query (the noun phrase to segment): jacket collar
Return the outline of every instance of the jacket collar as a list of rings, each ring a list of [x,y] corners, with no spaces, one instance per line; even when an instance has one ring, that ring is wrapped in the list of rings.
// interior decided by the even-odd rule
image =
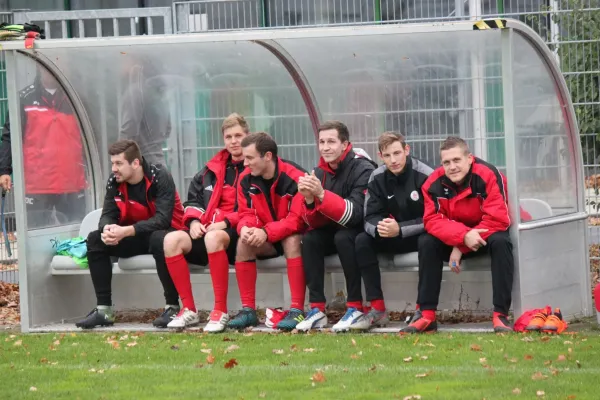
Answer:
[[[412,157],[408,156],[406,160],[405,166],[401,173],[397,175],[393,174],[390,170],[386,168],[386,177],[388,182],[394,182],[392,183],[398,182],[402,183],[406,181],[411,173],[413,168],[413,164]]]

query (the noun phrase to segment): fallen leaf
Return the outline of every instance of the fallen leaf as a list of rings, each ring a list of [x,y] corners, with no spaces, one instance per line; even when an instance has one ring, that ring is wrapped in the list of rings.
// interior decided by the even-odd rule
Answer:
[[[58,364],[57,360],[56,362],[51,362],[50,365],[57,365]]]
[[[566,361],[566,356],[562,354],[560,354],[557,359],[557,361],[563,362],[561,361]]]
[[[48,359],[46,358],[41,358],[39,362],[43,364],[43,363],[47,363],[48,361]]]
[[[353,359],[358,359],[360,356],[357,354],[353,354],[349,357]]]
[[[552,361],[550,360],[548,360],[544,362],[544,365],[547,366],[552,364]]]
[[[403,361],[407,363],[410,362],[412,362],[413,358],[412,360],[412,357],[408,356],[410,357],[404,358],[403,357]]]
[[[419,395],[411,395],[404,397],[403,400],[421,400],[421,396]]]
[[[206,359],[207,363],[209,364],[213,364],[215,360],[215,359],[214,355],[210,354],[209,354]]]
[[[95,368],[92,368],[88,371],[91,372],[95,373],[96,372]]]
[[[284,350],[282,349],[274,349],[271,351],[275,354],[284,354]]]
[[[430,347],[435,347],[435,345],[433,343],[429,342],[425,344],[425,346]]]
[[[572,353],[573,352],[572,348],[568,348],[568,353]]]
[[[201,347],[207,347],[207,344],[205,343],[201,343]]]
[[[485,358],[480,358],[479,361],[481,363],[486,363],[487,361],[487,359]]]
[[[518,388],[514,388],[516,389],[513,389],[512,393],[516,395],[517,395],[521,394],[521,390]]]
[[[573,344],[573,342],[569,341],[564,341],[564,343],[562,344],[569,345]]]
[[[195,368],[203,368],[204,364],[200,363],[199,363],[195,365]]]
[[[356,346],[357,344],[354,338],[352,338],[351,341],[353,346]]]
[[[29,388],[29,391],[37,391],[37,388],[33,386]]]
[[[312,381],[315,382],[321,383],[326,381],[325,375],[324,375],[322,371],[317,371],[311,378]]]
[[[56,346],[60,345],[60,340],[55,340],[53,343],[54,346]]]
[[[210,349],[201,349],[201,352],[207,354],[211,354],[212,350]]]
[[[266,396],[266,392],[260,392],[259,395],[260,398],[265,398]]]
[[[551,367],[550,370],[553,376],[557,376],[559,374],[559,370],[553,367]]]
[[[120,336],[119,340],[123,341],[128,339],[130,337],[127,335],[125,335],[121,337]]]
[[[545,342],[549,341],[550,339],[550,337],[548,336],[543,336],[540,340],[540,341]]]
[[[134,341],[134,342],[127,343],[127,347],[133,347],[137,345],[137,342]]]
[[[525,342],[533,342],[534,340],[534,339],[528,336],[527,336],[522,339],[521,340]]]
[[[429,376],[429,374],[425,373],[421,374],[418,374],[414,376],[417,378],[423,378]]]
[[[376,369],[376,365],[374,365],[370,368],[369,369],[370,372],[374,372]]]
[[[231,345],[223,352],[226,354],[234,351],[240,348],[239,346],[235,345]]]
[[[177,351],[179,350],[179,346],[178,345],[174,345],[169,348],[172,350]]]
[[[233,368],[234,366],[238,365],[238,364],[237,360],[232,358],[224,364],[224,368],[229,369]]]
[[[581,364],[578,359],[577,361],[576,359],[576,364],[578,368],[581,368]]]
[[[420,359],[423,360],[427,360],[428,358],[428,356],[421,356]]]
[[[379,348],[382,346],[379,344],[374,344],[375,347]]]
[[[290,347],[290,351],[295,352],[297,351],[297,346],[298,345],[294,344]]]
[[[247,332],[243,334],[244,337],[248,337],[253,336],[253,332]]]
[[[105,372],[103,371],[105,370],[101,369],[97,371],[97,373],[102,374]]]
[[[507,361],[512,363],[516,363],[519,361],[515,358],[510,358],[512,359],[508,359]]]
[[[527,360],[532,360],[533,358],[533,356],[528,354],[526,354],[525,356],[524,354],[524,359]]]
[[[479,345],[475,344],[471,344],[470,349],[473,351],[482,351],[482,349]]]
[[[113,349],[118,349],[120,348],[120,344],[116,341],[112,341],[114,342],[111,342]]]
[[[545,396],[545,392],[540,390],[539,389],[536,393],[536,394],[538,397],[542,397]]]
[[[543,375],[542,373],[538,371],[539,372],[534,373],[531,378],[533,380],[543,380],[547,379],[547,376]]]
[[[235,341],[235,339],[232,339],[228,337],[224,337],[222,341],[226,342],[229,341]]]
[[[17,340],[19,341],[15,341],[13,345],[14,346],[21,346],[22,344],[22,340]]]
[[[569,395],[567,398],[567,400],[571,400],[576,399],[576,396],[574,395]]]
[[[280,366],[285,366],[289,365],[287,362],[283,361],[281,363],[280,361]]]
[[[413,345],[415,345],[419,342],[420,338],[418,336],[413,343]]]
[[[306,352],[311,353],[315,351],[315,349],[313,348],[306,348],[302,351]]]

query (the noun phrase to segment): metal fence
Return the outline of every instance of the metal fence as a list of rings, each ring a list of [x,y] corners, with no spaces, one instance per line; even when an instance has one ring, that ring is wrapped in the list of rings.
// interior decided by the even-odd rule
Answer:
[[[274,29],[316,25],[405,23],[498,17],[516,18],[528,24],[539,33],[556,55],[566,78],[578,114],[587,180],[589,213],[595,214],[600,204],[598,189],[600,185],[600,81],[600,0],[268,0],[208,0],[174,2],[172,8],[101,10],[15,14],[15,22],[32,21],[44,26],[51,37],[105,36],[134,34],[181,33],[224,30],[269,28]],[[473,141],[475,151],[502,165],[503,149],[494,143],[494,136],[502,134],[502,128],[494,123],[496,110],[500,107],[498,73],[493,67],[481,71],[481,86],[463,85],[448,66],[457,64],[456,56],[445,54],[446,59],[424,65],[407,79],[419,89],[406,96],[406,81],[382,82],[375,71],[353,71],[346,80],[353,83],[339,88],[339,106],[322,109],[325,118],[338,117],[346,121],[358,135],[354,140],[373,154],[375,137],[384,130],[399,130],[407,135],[417,153],[434,162],[439,141],[449,134],[476,132],[487,138],[489,143]],[[181,117],[182,127],[194,123],[197,139],[187,151],[196,152],[198,161],[194,168],[180,171],[182,184],[186,184],[195,171],[218,146],[199,132],[218,132],[220,121],[233,109],[250,116],[252,127],[277,132],[285,130],[288,134],[280,139],[284,155],[297,159],[308,168],[315,162],[316,156],[309,143],[300,143],[293,138],[310,130],[305,111],[293,86],[272,88],[247,87],[243,82],[243,73],[213,77],[214,85],[209,89],[196,88],[194,111]],[[462,99],[486,92],[486,104],[478,110]],[[423,136],[418,133],[419,127],[427,124],[435,127],[436,135]],[[265,107],[268,98],[286,99],[272,106],[267,114]],[[600,244],[600,234],[593,232],[592,241]],[[4,112],[6,101],[0,103]],[[410,103],[402,102],[409,97]]]

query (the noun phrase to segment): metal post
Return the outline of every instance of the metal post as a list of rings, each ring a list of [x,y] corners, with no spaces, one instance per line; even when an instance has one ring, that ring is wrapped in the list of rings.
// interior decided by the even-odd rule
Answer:
[[[458,113],[459,133],[462,138],[468,138],[467,112],[465,111],[467,107],[467,97],[468,89],[467,87],[468,83],[466,74],[468,69],[468,60],[463,57],[459,57],[457,61],[458,76],[459,80],[458,85]],[[455,0],[455,9],[454,13],[456,18],[462,20],[464,13],[464,4],[463,0]]]
[[[373,0],[374,2],[374,16],[375,22],[381,23],[382,19],[381,8],[381,0]]]
[[[514,293],[516,288],[520,295],[519,248],[519,225],[520,217],[518,184],[517,145],[516,128],[514,108],[513,75],[513,33],[512,29],[503,29],[501,32],[502,56],[502,71],[503,105],[504,125],[506,156],[506,175],[508,183],[508,198],[511,223],[510,230],[510,236],[513,248],[515,267],[513,289]],[[513,307],[515,315],[520,315],[522,311],[521,295],[513,296]]]
[[[481,49],[476,48],[471,51],[471,67],[472,83],[471,88],[473,112],[473,135],[474,143],[473,150],[475,155],[483,159],[487,159],[487,141],[486,126],[485,103],[485,89],[484,85],[485,67],[482,61],[486,58],[481,56]],[[480,19],[482,14],[482,0],[469,0],[469,6],[470,20],[475,21]]]
[[[29,331],[31,318],[29,310],[29,297],[27,271],[28,237],[27,221],[25,201],[25,193],[24,164],[22,150],[22,133],[20,103],[18,94],[21,89],[18,84],[16,51],[6,51],[6,64],[9,117],[11,128],[11,146],[14,186],[15,210],[15,216],[17,227],[17,241],[19,252],[19,283],[20,299],[21,329],[24,333]]]

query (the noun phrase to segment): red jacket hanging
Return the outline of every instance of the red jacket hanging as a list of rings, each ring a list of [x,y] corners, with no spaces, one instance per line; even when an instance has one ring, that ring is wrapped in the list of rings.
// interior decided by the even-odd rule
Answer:
[[[251,176],[249,168],[241,175],[238,190],[238,210],[241,217],[237,227],[238,234],[244,226],[250,227],[265,228],[268,242],[275,243],[295,233],[303,233],[305,226],[302,216],[302,208],[303,196],[298,192],[297,185],[298,179],[305,174],[304,170],[295,164],[278,157],[274,180],[269,190],[263,177]]]

